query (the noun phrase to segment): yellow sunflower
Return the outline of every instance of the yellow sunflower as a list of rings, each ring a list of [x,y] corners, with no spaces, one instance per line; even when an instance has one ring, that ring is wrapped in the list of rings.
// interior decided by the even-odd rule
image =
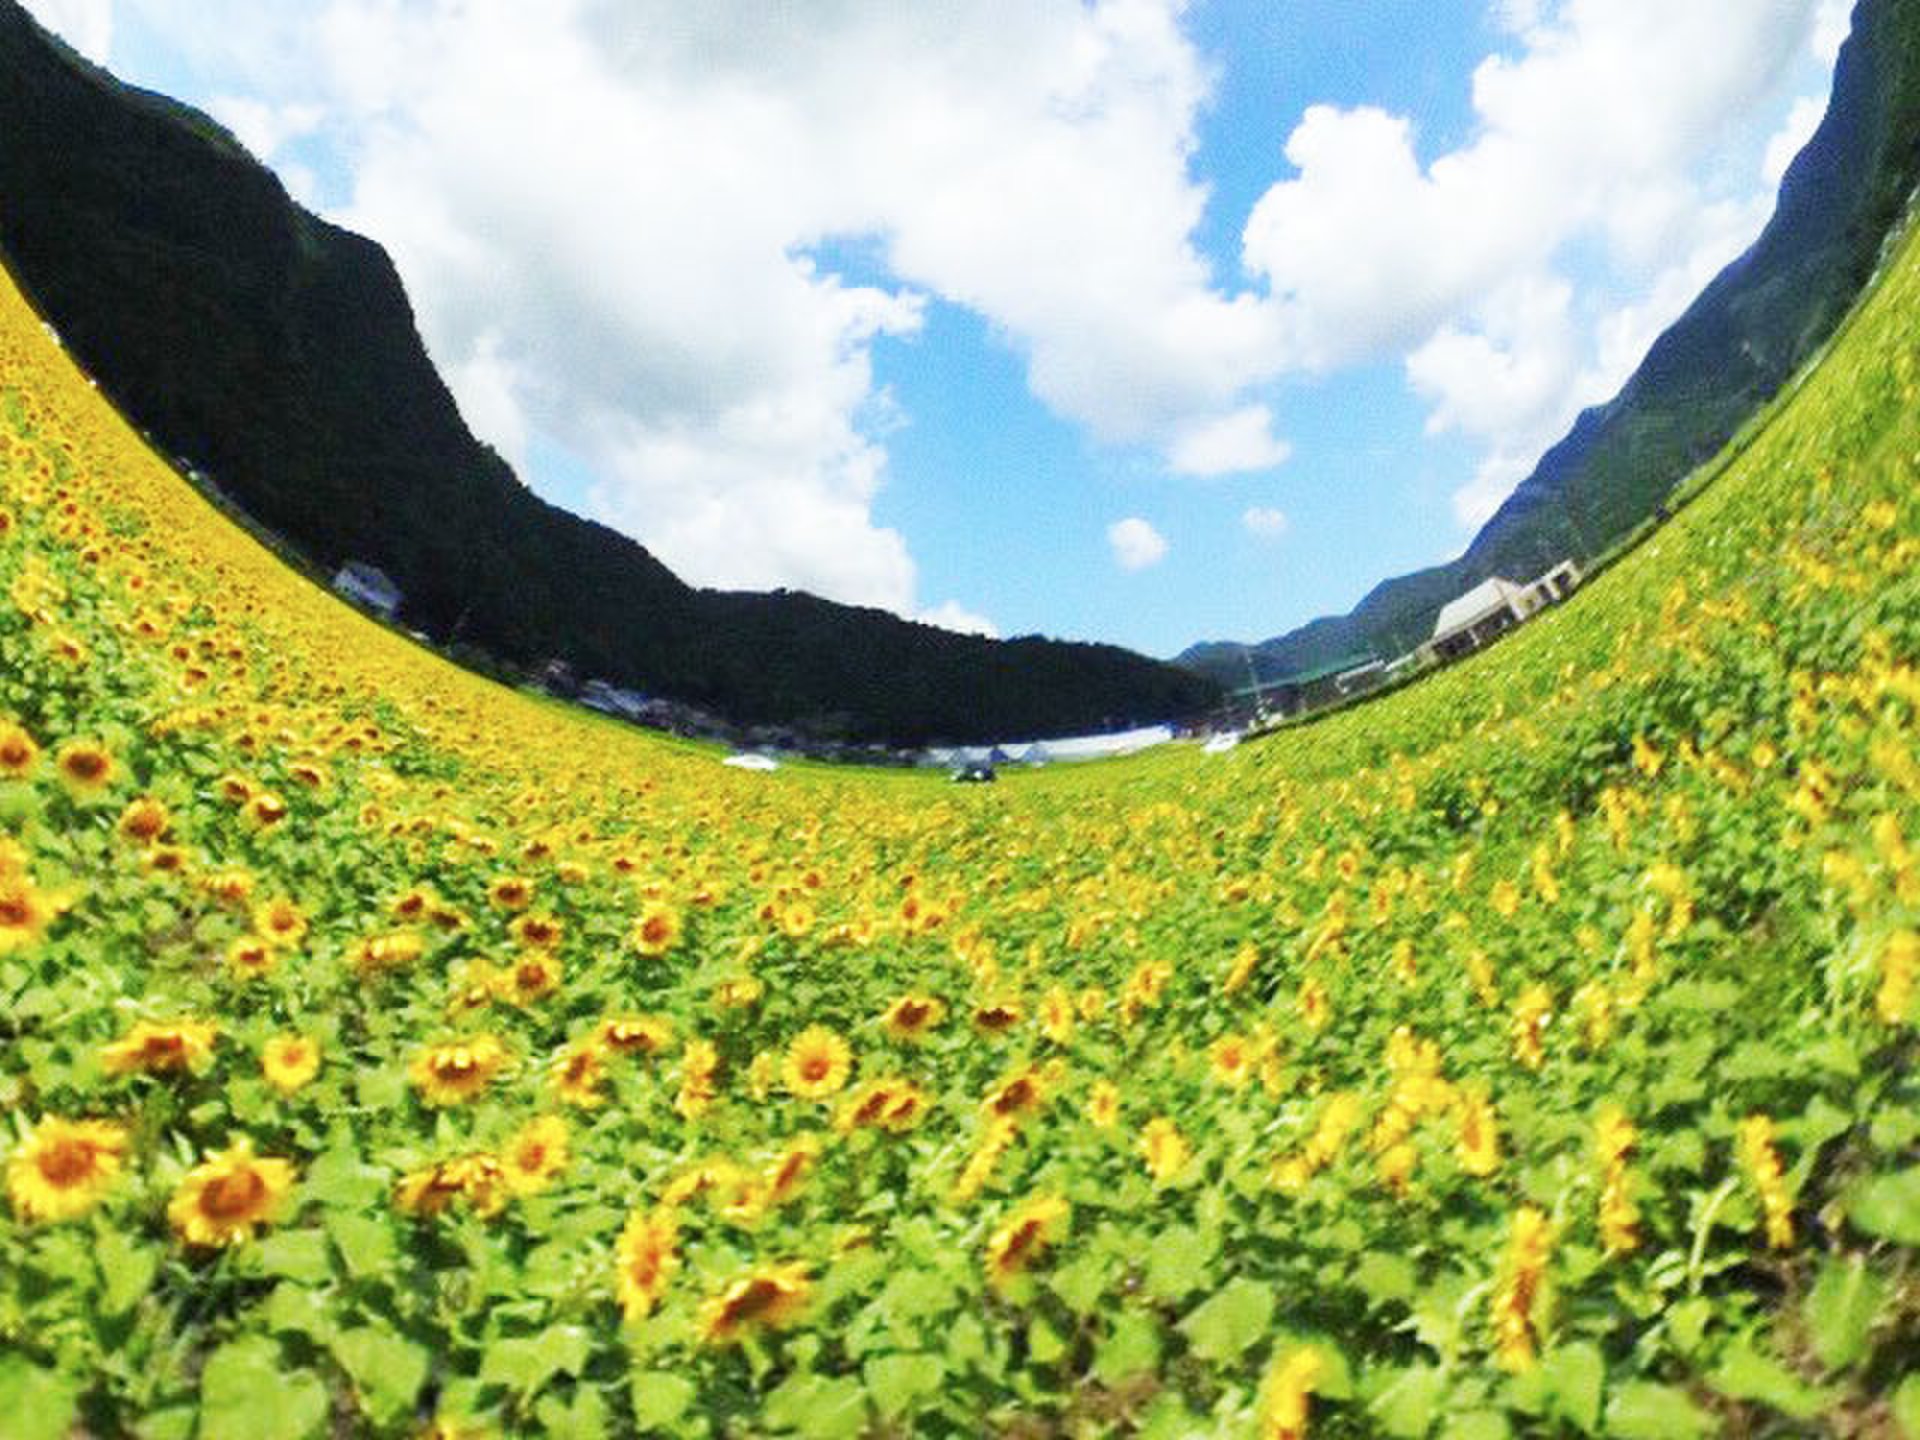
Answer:
[[[495,908],[504,911],[517,911],[525,909],[532,901],[534,890],[533,882],[523,877],[513,876],[501,876],[490,883],[487,892],[487,899]]]
[[[805,1263],[791,1262],[757,1268],[710,1299],[703,1309],[700,1324],[702,1339],[716,1345],[736,1342],[751,1330],[776,1330],[791,1324],[811,1300],[812,1284]]]
[[[76,799],[89,798],[105,790],[115,778],[116,766],[112,754],[103,746],[94,741],[74,740],[63,744],[56,754],[56,768],[63,784]]]
[[[320,1069],[322,1057],[318,1042],[306,1036],[291,1034],[272,1037],[264,1045],[261,1055],[262,1072],[268,1083],[283,1094],[291,1095],[310,1083]]]
[[[533,1194],[545,1189],[556,1175],[567,1166],[569,1155],[569,1133],[565,1119],[549,1115],[534,1119],[509,1140],[500,1157],[508,1187],[517,1194]]]
[[[591,1042],[577,1042],[564,1048],[554,1062],[550,1074],[550,1083],[556,1094],[565,1102],[583,1108],[593,1108],[605,1103],[606,1097],[601,1089],[605,1081],[605,1068],[597,1048]]]
[[[1021,1204],[989,1237],[986,1248],[986,1266],[990,1282],[997,1288],[1004,1287],[1033,1263],[1043,1251],[1056,1241],[1070,1221],[1070,1208],[1067,1201],[1055,1195],[1041,1195]]]
[[[851,1070],[851,1051],[846,1041],[836,1032],[824,1026],[812,1026],[797,1035],[789,1046],[783,1069],[783,1078],[789,1091],[802,1099],[822,1099],[837,1093],[846,1083]]]
[[[673,1032],[671,1022],[658,1017],[638,1015],[610,1017],[602,1022],[598,1032],[599,1044],[608,1051],[620,1055],[650,1055],[662,1052],[672,1044]]]
[[[273,1221],[281,1211],[294,1184],[294,1167],[284,1159],[254,1157],[250,1141],[244,1138],[190,1170],[168,1206],[168,1218],[176,1233],[190,1246],[213,1249],[249,1240],[257,1229]]]
[[[657,958],[666,954],[676,944],[681,932],[681,920],[677,910],[662,901],[652,901],[645,905],[629,933],[629,940],[633,948],[644,957]]]
[[[24,874],[0,872],[0,957],[38,942],[55,913],[53,903],[47,895],[35,888]]]
[[[474,1038],[429,1046],[416,1055],[409,1068],[409,1077],[426,1104],[436,1106],[460,1104],[472,1099],[484,1090],[507,1061],[507,1051],[499,1040],[489,1035],[482,1035]]]
[[[887,1010],[884,1023],[888,1034],[897,1041],[916,1041],[941,1023],[946,1013],[946,1004],[938,998],[921,994],[908,994],[897,999]]]
[[[616,1293],[625,1318],[634,1322],[651,1313],[680,1264],[676,1251],[677,1222],[671,1209],[648,1213],[636,1212],[630,1217],[617,1242],[615,1262]]]
[[[26,1222],[61,1220],[84,1214],[97,1203],[122,1169],[128,1141],[123,1127],[103,1121],[72,1121],[53,1116],[43,1117],[15,1150],[7,1165],[7,1189],[16,1217]]]
[[[32,774],[40,753],[39,747],[28,732],[18,725],[9,723],[0,726],[0,779],[24,779]]]
[[[217,1026],[211,1022],[183,1020],[167,1024],[139,1020],[122,1038],[103,1047],[102,1060],[105,1068],[114,1075],[141,1072],[152,1074],[173,1073],[200,1070],[209,1061],[218,1033]]]
[[[149,845],[163,837],[171,823],[171,817],[165,805],[153,796],[142,796],[130,802],[123,811],[118,822],[117,829],[122,837],[139,845]]]

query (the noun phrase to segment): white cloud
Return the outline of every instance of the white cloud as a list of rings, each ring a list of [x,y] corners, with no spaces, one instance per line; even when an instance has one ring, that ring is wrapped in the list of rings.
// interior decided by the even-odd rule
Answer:
[[[108,62],[113,34],[113,0],[25,0],[25,7],[42,26],[61,37],[75,50],[93,62],[103,65]]]
[[[1219,417],[1201,420],[1177,433],[1168,451],[1168,466],[1176,473],[1201,478],[1274,469],[1284,463],[1291,455],[1291,447],[1272,434],[1273,418],[1269,407],[1257,403]]]
[[[1254,506],[1246,509],[1242,516],[1242,524],[1250,534],[1263,539],[1275,539],[1285,534],[1289,525],[1288,518],[1283,511],[1272,507]]]
[[[324,111],[317,105],[306,103],[278,105],[244,96],[222,95],[210,100],[206,108],[212,116],[228,128],[255,157],[266,163],[274,163],[284,145],[316,131],[324,118]]]
[[[1116,522],[1109,526],[1106,533],[1116,563],[1125,571],[1136,572],[1149,568],[1163,560],[1169,549],[1167,541],[1147,520],[1137,517],[1130,517]]]
[[[1000,638],[1001,631],[990,619],[967,609],[954,601],[950,600],[922,612],[913,617],[921,622],[964,634],[976,634],[991,638]]]
[[[1762,164],[1762,178],[1769,189],[1777,189],[1791,164],[1812,137],[1825,113],[1827,103],[1819,97],[1805,96],[1797,99],[1784,125],[1769,141]]]
[[[1856,0],[1819,0],[1811,42],[1811,47],[1816,57],[1829,65],[1833,62],[1850,32],[1852,11]]]

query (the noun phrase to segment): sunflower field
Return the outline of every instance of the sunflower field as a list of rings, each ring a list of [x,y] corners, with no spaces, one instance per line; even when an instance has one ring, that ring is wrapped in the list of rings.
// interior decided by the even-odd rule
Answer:
[[[794,766],[767,776],[462,673],[293,574],[150,455],[0,282],[0,1433],[10,1437],[605,1436],[1403,1436],[1812,1434],[1920,1438],[1920,336],[1920,245],[1905,242],[1841,336],[1662,530],[1569,602],[1485,655],[1374,703],[1215,757],[1190,748],[963,790],[933,778]]]

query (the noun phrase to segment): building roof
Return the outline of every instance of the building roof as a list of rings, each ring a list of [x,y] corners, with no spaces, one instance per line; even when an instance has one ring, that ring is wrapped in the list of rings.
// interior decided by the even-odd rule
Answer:
[[[1499,577],[1489,577],[1471,590],[1447,603],[1440,611],[1434,627],[1433,638],[1437,640],[1449,634],[1463,630],[1492,614],[1508,608],[1511,602],[1524,594],[1524,588]]]

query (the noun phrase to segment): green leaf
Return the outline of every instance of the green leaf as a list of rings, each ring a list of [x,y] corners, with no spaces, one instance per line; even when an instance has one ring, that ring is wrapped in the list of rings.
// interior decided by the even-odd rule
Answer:
[[[631,1395],[635,1421],[642,1430],[659,1430],[672,1426],[686,1411],[699,1392],[693,1382],[678,1374],[660,1371],[643,1371],[634,1373],[631,1382]]]
[[[859,1381],[849,1377],[829,1378],[798,1371],[769,1394],[762,1418],[776,1428],[793,1430],[808,1440],[852,1440],[865,1430],[867,1419],[866,1395]]]
[[[1698,1349],[1704,1341],[1706,1330],[1713,1318],[1713,1310],[1710,1301],[1696,1297],[1681,1302],[1673,1307],[1668,1316],[1669,1330],[1681,1354],[1690,1354]]]
[[[1370,1251],[1361,1256],[1355,1270],[1354,1282],[1374,1305],[1409,1301],[1415,1293],[1417,1288],[1417,1274],[1413,1265],[1406,1257],[1386,1252]]]
[[[586,1330],[581,1326],[556,1325],[537,1335],[493,1340],[481,1361],[480,1378],[483,1383],[500,1384],[521,1395],[532,1395],[558,1374],[578,1375],[585,1365],[591,1344]]]
[[[903,1354],[876,1357],[867,1361],[862,1371],[867,1390],[883,1417],[892,1420],[909,1413],[919,1401],[939,1390],[945,1378],[945,1367],[938,1357],[927,1354]]]
[[[890,1323],[898,1325],[911,1322],[940,1312],[952,1305],[954,1292],[951,1283],[939,1275],[924,1270],[908,1270],[896,1274],[887,1282],[879,1302]]]
[[[1034,1316],[1027,1326],[1028,1353],[1032,1362],[1040,1366],[1050,1366],[1058,1362],[1066,1352],[1066,1342],[1043,1316]]]
[[[1050,1283],[1052,1289],[1075,1314],[1083,1317],[1091,1314],[1097,1309],[1108,1284],[1108,1263],[1105,1256],[1091,1252],[1081,1256],[1069,1265],[1062,1267],[1053,1274]]]
[[[277,1286],[269,1297],[263,1312],[267,1327],[276,1332],[298,1333],[317,1340],[324,1339],[330,1328],[324,1300],[318,1292],[285,1281]]]
[[[1890,1406],[1893,1416],[1905,1440],[1920,1440],[1920,1372],[1906,1376],[1892,1394]]]
[[[606,1407],[597,1389],[583,1385],[577,1388],[570,1402],[563,1402],[559,1396],[551,1394],[543,1397],[535,1407],[535,1413],[551,1440],[601,1440],[606,1434]]]
[[[950,1362],[962,1370],[975,1370],[996,1378],[1001,1367],[988,1343],[986,1332],[976,1317],[963,1313],[954,1322],[948,1332],[947,1354]]]
[[[138,1303],[150,1289],[159,1261],[158,1252],[118,1230],[107,1230],[99,1236],[96,1246],[96,1257],[103,1281],[102,1308],[107,1315],[116,1316],[124,1313]]]
[[[1888,1285],[1868,1269],[1863,1258],[1856,1256],[1850,1262],[1825,1264],[1802,1309],[1816,1354],[1828,1371],[1846,1369],[1866,1357],[1869,1335],[1887,1296]]]
[[[1157,1329],[1151,1317],[1137,1311],[1124,1311],[1114,1321],[1111,1331],[1095,1352],[1094,1374],[1102,1383],[1112,1386],[1133,1376],[1154,1370],[1159,1365],[1160,1345]]]
[[[4,1417],[11,1428],[7,1432],[21,1440],[64,1440],[73,1424],[79,1397],[78,1387],[67,1377],[31,1364],[24,1356],[17,1354],[0,1355],[0,1417]]]
[[[324,1284],[332,1275],[332,1266],[324,1232],[308,1228],[276,1231],[262,1238],[252,1249],[252,1261],[263,1274],[292,1280],[309,1285]]]
[[[368,1325],[342,1331],[332,1340],[331,1351],[353,1382],[364,1401],[367,1414],[377,1421],[386,1422],[410,1411],[427,1379],[429,1365],[426,1350],[382,1325]]]
[[[1190,1313],[1178,1326],[1200,1357],[1216,1364],[1230,1364],[1267,1331],[1274,1311],[1274,1295],[1268,1287],[1246,1278],[1236,1279]]]
[[[268,1435],[290,1439],[320,1434],[328,1413],[327,1392],[318,1378],[303,1370],[291,1370],[281,1363],[277,1344],[257,1334],[222,1345],[208,1360],[201,1377],[199,1440],[243,1440]]]
[[[1778,1362],[1756,1351],[1749,1342],[1742,1340],[1729,1347],[1716,1370],[1707,1378],[1714,1389],[1731,1398],[1754,1401],[1770,1406],[1793,1419],[1810,1419],[1821,1412],[1831,1400],[1831,1393],[1808,1385]]]
[[[380,1276],[392,1268],[399,1252],[391,1225],[365,1215],[350,1213],[330,1213],[325,1220],[326,1228],[338,1249],[350,1275],[357,1280]]]
[[[1403,1371],[1380,1391],[1369,1407],[1385,1433],[1400,1440],[1420,1440],[1429,1433],[1447,1387],[1446,1375],[1435,1366],[1415,1365]]]
[[[1674,1387],[1646,1382],[1630,1382],[1616,1387],[1606,1410],[1606,1433],[1622,1440],[1685,1440],[1689,1437],[1704,1437],[1718,1428],[1711,1416],[1695,1405],[1685,1392]]]
[[[1854,1190],[1848,1205],[1848,1219],[1857,1228],[1868,1234],[1906,1245],[1920,1245],[1920,1165],[1895,1174],[1884,1175],[1868,1180]]]
[[[1180,1299],[1200,1287],[1205,1278],[1207,1265],[1213,1257],[1213,1249],[1196,1230],[1185,1226],[1173,1226],[1157,1235],[1149,1251],[1145,1281],[1148,1292],[1156,1298],[1166,1300]]]
[[[1600,1350],[1591,1342],[1577,1342],[1554,1349],[1542,1358],[1540,1369],[1548,1387],[1552,1412],[1587,1434],[1593,1433],[1599,1425],[1605,1366]]]
[[[1508,1440],[1512,1433],[1510,1425],[1504,1414],[1495,1411],[1479,1410],[1460,1414],[1450,1418],[1441,1434],[1442,1440]]]

